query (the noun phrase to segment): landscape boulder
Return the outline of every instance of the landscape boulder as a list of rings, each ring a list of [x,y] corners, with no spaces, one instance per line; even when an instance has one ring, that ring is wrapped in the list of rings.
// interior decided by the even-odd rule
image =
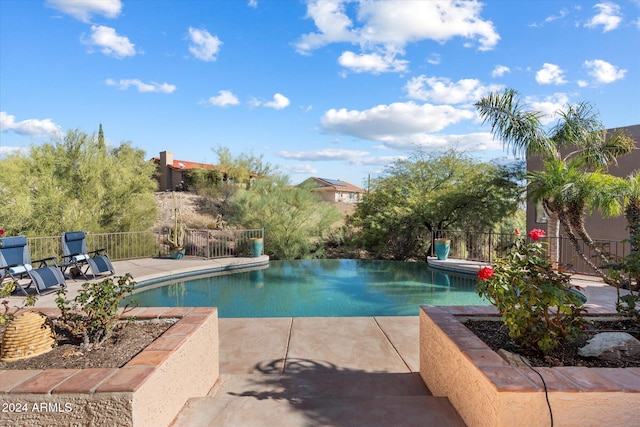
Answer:
[[[625,332],[603,332],[596,335],[588,341],[588,344],[581,348],[578,353],[583,357],[592,357],[605,360],[614,360],[623,358],[632,358],[640,356],[640,341],[635,338],[631,335]]]

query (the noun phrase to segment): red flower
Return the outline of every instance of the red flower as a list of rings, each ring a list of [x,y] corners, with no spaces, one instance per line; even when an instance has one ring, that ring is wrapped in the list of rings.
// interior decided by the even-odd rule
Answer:
[[[0,228],[0,236],[4,236],[5,235],[5,231],[1,226]]]
[[[529,232],[528,237],[530,237],[532,240],[537,241],[542,237],[545,237],[546,233],[541,229],[534,229]]]
[[[519,236],[520,234],[520,230],[517,228],[514,229],[514,234],[515,236]]]
[[[483,267],[483,268],[479,270],[477,274],[480,279],[483,280],[487,280],[493,277],[494,276],[494,272],[492,267]]]

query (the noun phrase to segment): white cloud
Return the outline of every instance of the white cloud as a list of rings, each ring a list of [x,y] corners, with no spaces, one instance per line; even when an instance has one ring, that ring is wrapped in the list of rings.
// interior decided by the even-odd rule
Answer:
[[[441,62],[441,55],[437,53],[433,53],[427,58],[427,62],[432,65],[439,65]]]
[[[496,77],[501,77],[505,74],[511,72],[510,68],[506,66],[502,65],[497,65],[493,70],[491,76],[495,78]]]
[[[356,54],[350,51],[346,51],[338,58],[338,63],[342,66],[351,70],[357,73],[366,72],[370,72],[374,74],[378,74],[384,72],[397,72],[406,71],[408,61],[396,59],[395,55],[389,54],[382,55],[378,53],[362,54]]]
[[[188,29],[191,43],[188,50],[198,59],[209,62],[214,61],[218,58],[216,56],[219,51],[220,47],[223,43],[217,37],[212,35],[207,31],[203,29],[198,29],[191,27]]]
[[[607,32],[616,29],[620,24],[622,20],[622,17],[620,13],[620,8],[617,4],[609,2],[595,4],[594,8],[599,9],[600,12],[585,24],[586,27],[593,28],[599,26],[603,26],[603,32]]]
[[[352,150],[344,149],[322,149],[324,150],[306,151],[295,151],[293,152],[284,150],[276,153],[279,156],[286,159],[290,159],[312,161],[323,161],[346,160],[354,159],[355,158],[370,155],[367,151]]]
[[[290,165],[286,165],[285,164],[284,169],[291,173],[300,174],[315,174],[318,172],[316,168],[314,168],[311,164],[307,163],[297,163],[299,164]]]
[[[617,80],[623,79],[627,71],[628,70],[621,69],[603,60],[596,59],[591,61],[585,61],[584,65],[589,71],[588,73],[595,79],[597,83],[611,83]]]
[[[545,22],[552,22],[556,20],[559,20],[565,17],[569,12],[566,8],[563,8],[559,13],[558,15],[551,15],[546,18],[545,17]]]
[[[311,33],[303,35],[295,45],[298,52],[306,54],[315,49],[333,42],[357,42],[358,36],[349,29],[353,24],[351,20],[345,13],[345,3],[341,0],[335,1],[307,0],[307,18],[312,18],[319,32],[317,33]]]
[[[122,2],[119,0],[47,0],[46,4],[50,7],[68,14],[81,21],[86,22],[90,22],[92,15],[99,15],[108,18],[115,18],[120,14],[122,7]]]
[[[226,90],[222,90],[218,91],[219,95],[210,97],[207,101],[210,105],[225,107],[229,105],[238,105],[239,101],[237,97],[230,91]]]
[[[3,111],[4,112],[0,112],[0,132],[7,132],[12,131],[18,134],[35,137],[44,136],[50,136],[62,132],[62,128],[54,123],[53,123],[51,119],[29,119],[17,122],[16,123],[14,115],[10,115]]]
[[[176,90],[176,86],[166,83],[162,83],[162,84],[154,82],[149,83],[145,83],[138,79],[123,79],[116,81],[113,79],[108,79],[104,82],[109,86],[117,86],[121,90],[125,90],[132,86],[137,88],[138,92],[145,93],[155,92],[162,93],[171,93]]]
[[[566,81],[564,78],[564,71],[560,69],[558,65],[548,63],[544,63],[543,68],[537,71],[535,78],[537,83],[542,85],[545,84],[553,84],[558,85],[566,83]]]
[[[129,56],[133,56],[136,54],[135,45],[129,41],[127,37],[118,35],[114,28],[100,25],[92,25],[90,38],[81,40],[84,44],[97,46],[101,48],[102,53],[108,56],[112,56],[118,58],[123,58]]]
[[[477,101],[483,96],[492,91],[500,90],[503,87],[496,85],[492,85],[488,86],[482,85],[480,81],[475,79],[463,79],[456,82],[453,82],[447,78],[431,77],[423,75],[408,80],[404,88],[407,92],[409,98],[444,104],[458,104]]]
[[[465,46],[477,45],[479,50],[490,50],[496,45],[500,38],[491,21],[483,20],[481,16],[482,4],[477,2],[462,2],[454,0],[430,1],[400,1],[336,0],[332,1],[318,0],[307,0],[307,18],[312,18],[318,31],[302,35],[295,45],[297,51],[302,54],[308,54],[313,50],[329,44],[346,42],[358,45],[363,50],[359,53],[344,52],[340,62],[353,66],[354,61],[361,72],[366,71],[381,72],[381,69],[398,72],[406,70],[406,62],[396,59],[396,55],[403,55],[406,44],[423,40],[433,40],[443,43],[455,37],[462,37],[468,40]]]
[[[18,153],[26,154],[29,150],[25,147],[2,146],[0,146],[0,147],[0,158],[2,157],[6,157],[6,156]]]
[[[413,102],[395,103],[388,105],[380,105],[370,109],[361,111],[341,109],[331,109],[324,113],[321,119],[321,125],[324,132],[348,135],[359,138],[383,142],[387,146],[395,142],[416,140],[419,142],[425,133],[439,131],[448,126],[464,120],[473,119],[475,116],[474,111],[459,109],[446,105],[435,106],[430,104],[419,105]]]
[[[559,117],[557,114],[558,111],[564,109],[569,103],[569,99],[566,93],[554,93],[553,95],[544,97],[541,101],[538,97],[525,97],[525,102],[530,106],[532,110],[539,111],[544,114],[540,118],[540,122],[545,125],[556,121]]]
[[[265,107],[272,108],[278,110],[283,109],[290,105],[289,99],[285,96],[277,92],[273,97],[273,101],[265,102],[254,99],[251,101],[251,105],[255,107],[263,106]]]
[[[324,150],[304,151],[280,151],[276,154],[282,158],[309,161],[343,161],[353,165],[385,165],[403,156],[373,156],[367,151],[343,149],[322,149]],[[313,172],[304,171],[304,173],[315,173],[315,169]],[[303,165],[312,168],[308,163]]]

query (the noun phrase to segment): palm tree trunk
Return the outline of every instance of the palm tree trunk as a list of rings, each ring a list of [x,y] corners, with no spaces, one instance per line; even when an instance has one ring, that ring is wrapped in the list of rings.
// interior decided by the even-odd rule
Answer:
[[[569,220],[569,216],[566,211],[561,210],[558,214],[559,221],[562,225],[564,230],[572,244],[575,251],[582,260],[595,272],[606,282],[609,283],[609,280],[606,274],[588,258],[580,246],[579,240],[576,236]]]
[[[559,266],[560,254],[559,242],[560,238],[560,223],[557,214],[546,208],[547,214],[548,219],[547,228],[549,248],[549,257],[552,264],[552,268],[557,270]]]
[[[632,263],[629,273],[629,289],[637,289],[640,288],[640,268],[638,264],[640,261],[640,197],[637,197],[630,200],[625,209],[625,216],[627,220],[630,238],[629,238],[631,249],[629,257],[629,261]],[[635,280],[635,288],[633,286],[633,280]]]
[[[603,253],[602,249],[597,246],[588,233],[585,227],[584,221],[583,210],[579,208],[572,206],[568,213],[568,219],[572,228],[589,248],[606,264],[610,262],[609,258]]]

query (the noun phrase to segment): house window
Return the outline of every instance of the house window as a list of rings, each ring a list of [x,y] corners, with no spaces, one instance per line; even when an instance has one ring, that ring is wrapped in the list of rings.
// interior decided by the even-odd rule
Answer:
[[[535,207],[535,211],[536,217],[535,222],[538,223],[546,223],[548,222],[548,218],[545,210],[541,202],[538,202]]]

